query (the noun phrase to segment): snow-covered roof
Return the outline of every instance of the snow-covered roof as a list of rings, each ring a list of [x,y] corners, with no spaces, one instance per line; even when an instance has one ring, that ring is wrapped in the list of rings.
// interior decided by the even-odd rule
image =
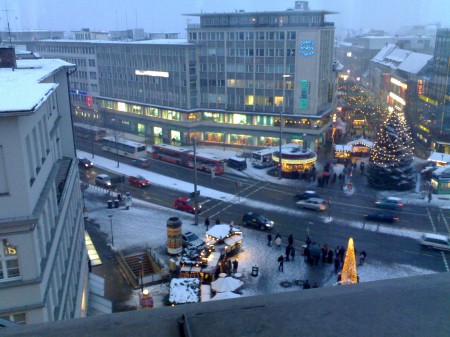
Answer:
[[[81,43],[104,44],[143,44],[166,45],[192,45],[192,43],[189,43],[187,39],[160,39],[144,40],[136,41],[132,40],[128,41],[123,41],[101,40],[81,40],[65,39],[53,40],[47,39],[49,40],[43,40],[41,41],[57,43],[59,42],[79,44]]]
[[[347,143],[347,145],[353,146],[361,144],[370,148],[374,147],[373,146],[373,142],[370,141],[364,138],[361,138],[354,140]]]
[[[413,52],[404,60],[401,63],[398,67],[398,69],[412,74],[416,74],[424,68],[428,62],[434,56],[425,54]]]
[[[334,144],[335,151],[339,151],[350,152],[352,151],[352,147],[350,145],[340,144]]]
[[[206,232],[206,235],[213,237],[219,240],[223,239],[229,235],[231,231],[236,232],[240,232],[240,229],[238,229],[227,224],[217,224]]]
[[[200,298],[200,283],[199,279],[195,278],[175,278],[171,280],[170,289],[169,302],[175,304],[194,303],[199,302]]]
[[[450,154],[448,154],[437,152],[432,152],[429,157],[428,160],[431,161],[442,162],[446,163],[450,163]]]
[[[51,94],[57,87],[58,83],[42,83],[42,81],[62,67],[69,67],[73,65],[62,60],[56,59],[34,59],[32,60],[17,60],[17,68],[13,70],[9,68],[0,68],[0,113],[17,112],[29,112],[37,109],[40,104],[45,101],[47,96]]]
[[[442,177],[442,178],[446,177],[450,177],[450,165],[446,165],[438,168],[433,171],[433,176]]]

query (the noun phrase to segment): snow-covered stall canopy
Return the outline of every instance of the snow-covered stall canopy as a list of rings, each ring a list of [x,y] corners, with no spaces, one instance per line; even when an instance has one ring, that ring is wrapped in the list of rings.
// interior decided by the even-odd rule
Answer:
[[[350,157],[352,149],[352,147],[348,145],[342,144],[334,144],[334,146],[335,158],[340,159],[345,159]]]
[[[436,163],[436,166],[444,166],[450,164],[450,154],[448,154],[437,152],[432,152],[429,157],[428,160]]]
[[[170,287],[169,303],[173,305],[177,304],[196,303],[200,301],[200,283],[199,279],[195,278],[175,278],[171,280]]]
[[[352,150],[352,151],[354,154],[365,153],[369,153],[374,144],[370,141],[364,138],[360,138],[355,140],[354,140],[347,143],[347,145],[351,146]]]

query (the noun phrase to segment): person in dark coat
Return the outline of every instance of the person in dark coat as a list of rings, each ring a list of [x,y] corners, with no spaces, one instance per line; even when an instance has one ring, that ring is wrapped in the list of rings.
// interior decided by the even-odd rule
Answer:
[[[294,242],[293,237],[291,233],[288,238],[288,243],[291,247],[293,244],[293,240]]]
[[[306,246],[304,250],[304,260],[305,262],[309,262],[310,257],[310,253],[309,246]]]
[[[267,244],[270,248],[271,246],[272,236],[269,232],[268,236],[267,234],[268,244]]]
[[[205,228],[206,226],[206,231],[210,230],[209,229],[210,222],[209,217],[207,217],[204,222]]]
[[[290,255],[292,259],[293,262],[295,258],[295,248],[292,246],[290,250]]]
[[[280,255],[278,258],[278,264],[279,262],[278,270],[282,272],[284,272],[284,259],[283,255]]]
[[[238,269],[238,262],[236,259],[232,262],[233,268],[233,274],[236,274]]]
[[[366,254],[365,250],[362,250],[359,257],[359,265],[362,266],[364,264],[365,260],[367,254]]]
[[[308,280],[305,280],[303,284],[303,289],[310,289],[311,287],[311,286]]]
[[[330,248],[328,251],[327,258],[327,263],[331,264],[332,262],[333,264],[333,252]]]
[[[220,224],[221,223],[219,218],[217,218],[215,222],[215,224]]]
[[[286,261],[289,261],[290,251],[291,249],[291,245],[287,245],[285,251]]]
[[[339,269],[341,264],[340,261],[340,260],[337,256],[334,261],[334,268],[335,274],[338,274]]]

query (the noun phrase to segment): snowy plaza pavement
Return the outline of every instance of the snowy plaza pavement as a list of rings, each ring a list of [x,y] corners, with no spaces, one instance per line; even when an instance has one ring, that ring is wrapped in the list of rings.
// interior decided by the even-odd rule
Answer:
[[[133,205],[128,211],[123,208],[115,209],[107,209],[106,201],[109,197],[102,191],[90,186],[84,193],[86,206],[89,212],[89,218],[100,226],[100,230],[107,236],[107,241],[111,242],[111,229],[108,215],[113,215],[114,250],[121,250],[151,247],[166,264],[171,257],[167,253],[165,241],[167,237],[166,224],[168,218],[175,216],[182,220],[183,231],[192,231],[202,237],[206,233],[203,225],[193,226],[193,216],[173,209],[169,209],[138,200],[134,200]],[[272,247],[267,247],[267,233],[243,228],[244,242],[241,252],[232,258],[239,261],[238,272],[242,273],[242,280],[244,285],[240,290],[243,296],[260,295],[301,289],[298,280],[308,279],[312,285],[315,281],[320,286],[331,286],[337,281],[332,264],[313,266],[306,265],[300,253],[300,245],[294,244],[297,254],[294,262],[284,262],[284,273],[278,271],[277,257],[284,253],[284,244],[281,249],[277,249],[272,242]],[[418,269],[412,266],[395,264],[387,266],[372,260],[368,259],[362,268],[357,269],[362,282],[432,273],[428,270]],[[169,288],[167,284],[148,286],[154,297],[155,307],[162,306],[162,298],[168,294]],[[128,301],[129,306],[137,305],[138,301],[139,291],[135,290]],[[259,274],[256,278],[250,275],[251,269],[254,264],[259,266]],[[396,235],[414,236],[414,232],[404,230],[392,233]],[[288,238],[281,238],[286,242]]]

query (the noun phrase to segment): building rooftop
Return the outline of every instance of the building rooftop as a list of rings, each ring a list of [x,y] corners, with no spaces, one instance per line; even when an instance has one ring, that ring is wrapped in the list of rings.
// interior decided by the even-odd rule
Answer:
[[[447,316],[450,311],[450,272],[420,276],[362,283],[358,284],[303,290],[267,295],[198,303],[153,309],[134,311],[41,324],[4,328],[0,330],[2,336],[40,337],[47,336],[58,337],[83,336],[87,337],[143,336],[173,337],[180,336],[259,336],[375,336],[444,336],[450,331],[450,321]]]
[[[35,60],[17,60],[17,68],[13,69],[9,68],[0,68],[0,114],[13,113],[28,113],[37,109],[47,96],[56,89],[58,85],[54,83],[42,83],[41,81],[63,67],[70,67],[75,65],[57,59],[39,59]]]
[[[194,45],[186,40],[188,39],[163,39],[141,40],[138,41],[134,40],[125,41],[105,40],[83,40],[65,39],[61,39],[55,40],[48,39],[44,40],[39,40],[52,43],[71,43],[78,44],[82,43],[101,44],[138,44],[143,45],[141,44],[162,45]]]

